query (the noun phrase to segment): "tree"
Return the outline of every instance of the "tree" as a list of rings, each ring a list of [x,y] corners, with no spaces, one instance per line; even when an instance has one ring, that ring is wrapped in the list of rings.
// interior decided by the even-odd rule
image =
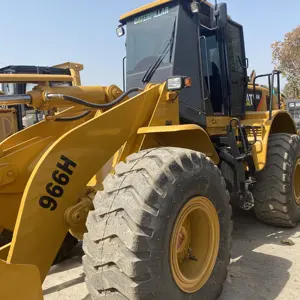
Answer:
[[[276,68],[282,71],[288,82],[284,90],[287,96],[292,98],[295,96],[294,92],[298,90],[300,91],[300,37],[300,26],[298,26],[290,32],[286,33],[283,41],[277,41],[272,44],[273,54],[273,62]]]
[[[298,87],[293,83],[288,82],[285,86],[283,90],[283,93],[287,98],[291,99],[295,99],[300,97],[300,90],[298,85]]]

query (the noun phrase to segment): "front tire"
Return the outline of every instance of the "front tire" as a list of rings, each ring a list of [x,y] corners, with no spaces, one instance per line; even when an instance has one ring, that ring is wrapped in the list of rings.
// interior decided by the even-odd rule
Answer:
[[[98,192],[94,200],[95,210],[90,212],[87,221],[88,233],[84,235],[83,247],[85,254],[83,262],[88,290],[94,300],[161,300],[170,299],[187,300],[192,298],[212,300],[217,298],[221,292],[226,277],[230,256],[232,223],[231,222],[231,208],[229,204],[229,196],[219,170],[205,155],[190,150],[177,148],[160,148],[142,151],[127,158],[127,163],[120,163],[116,168],[116,174],[108,176],[104,182],[104,191]],[[189,279],[196,277],[193,286],[189,285]],[[196,246],[201,242],[203,247]]]

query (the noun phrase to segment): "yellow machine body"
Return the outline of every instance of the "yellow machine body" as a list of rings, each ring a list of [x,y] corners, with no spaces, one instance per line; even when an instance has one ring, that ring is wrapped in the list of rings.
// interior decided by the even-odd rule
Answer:
[[[0,227],[13,231],[12,241],[0,248],[1,261],[0,266],[1,282],[0,297],[14,300],[19,299],[17,290],[12,292],[11,283],[16,280],[23,283],[18,289],[24,289],[21,299],[26,300],[42,299],[40,284],[45,278],[61,244],[68,230],[79,239],[86,231],[85,224],[88,212],[93,209],[92,199],[107,172],[113,171],[113,166],[122,161],[129,155],[144,149],[166,146],[186,148],[202,152],[216,164],[221,161],[211,139],[214,135],[226,135],[226,127],[230,121],[231,117],[207,117],[207,125],[206,129],[194,124],[180,124],[179,115],[179,103],[180,93],[167,90],[166,83],[156,84],[148,84],[143,91],[132,97],[124,100],[111,108],[88,108],[63,99],[62,94],[76,97],[95,104],[107,104],[118,98],[123,92],[114,85],[107,87],[92,87],[78,86],[49,88],[48,81],[70,81],[80,83],[75,71],[72,76],[60,75],[0,75],[0,82],[43,82],[28,93],[27,104],[36,109],[51,111],[62,108],[63,112],[50,114],[41,122],[14,134],[0,144]],[[268,139],[271,133],[296,133],[296,127],[290,115],[283,110],[274,110],[270,118],[268,112],[247,112],[241,124],[253,126],[257,140],[252,151],[255,166],[258,171],[263,169],[266,163]],[[87,111],[92,111],[87,116],[64,123],[63,118],[75,117]],[[160,0],[130,14],[137,13],[168,1]],[[248,132],[249,140],[254,139],[253,133]]]
[[[161,146],[174,146],[196,150],[204,153],[217,164],[219,157],[209,137],[223,132],[230,119],[226,117],[209,118],[207,131],[196,125],[180,125],[178,117],[179,113],[178,97],[174,101],[174,95],[166,90],[166,84],[159,85],[149,85],[145,91],[108,110],[92,114],[77,121],[69,122],[56,122],[55,118],[61,117],[61,114],[57,115],[15,134],[1,143],[0,172],[1,177],[0,200],[0,218],[2,227],[14,231],[12,242],[0,248],[0,255],[9,264],[23,264],[36,266],[43,281],[60,246],[68,230],[74,231],[77,236],[82,236],[85,230],[85,220],[88,212],[92,207],[92,187],[86,187],[90,180],[110,159],[122,147],[122,153],[115,159],[115,163],[132,153],[144,149]],[[256,126],[258,140],[253,151],[254,158],[257,169],[261,170],[265,165],[267,143],[270,132],[295,132],[295,126],[289,115],[283,111],[274,111],[272,120],[268,120],[268,114],[258,112],[248,113],[242,123]],[[57,88],[58,93],[65,89],[65,94],[79,95],[93,102],[104,103],[110,102],[122,92],[116,86],[106,88],[96,87],[73,87]],[[57,99],[47,101],[42,97],[47,92],[47,88],[31,92],[33,101],[31,105],[35,107],[54,106],[65,105],[64,101]],[[62,113],[63,116],[74,115],[85,108],[76,105]],[[165,127],[165,120],[171,120],[173,125]],[[54,87],[50,93],[56,92]],[[285,124],[284,128],[280,125]]]

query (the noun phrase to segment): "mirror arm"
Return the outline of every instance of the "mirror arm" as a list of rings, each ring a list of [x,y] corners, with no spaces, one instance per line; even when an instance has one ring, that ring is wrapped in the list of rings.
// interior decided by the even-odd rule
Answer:
[[[244,69],[248,69],[249,63],[248,62],[248,58],[245,58],[245,66],[242,62],[240,56],[236,56],[238,57],[238,62],[239,60],[240,66]]]
[[[219,28],[217,27],[219,26],[217,26],[213,28],[206,27],[205,25],[201,24],[200,25],[201,27],[207,29],[205,30],[213,31]]]

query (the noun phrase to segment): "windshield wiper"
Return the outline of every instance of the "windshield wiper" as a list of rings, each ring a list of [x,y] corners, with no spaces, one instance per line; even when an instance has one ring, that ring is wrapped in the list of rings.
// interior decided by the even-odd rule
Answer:
[[[143,75],[142,83],[149,83],[155,72],[158,68],[162,62],[169,51],[170,51],[170,63],[172,59],[173,46],[175,33],[176,24],[176,20],[175,19],[172,33],[171,38],[167,44],[163,51],[158,57],[156,61],[152,64],[151,64],[145,73],[144,77]]]

